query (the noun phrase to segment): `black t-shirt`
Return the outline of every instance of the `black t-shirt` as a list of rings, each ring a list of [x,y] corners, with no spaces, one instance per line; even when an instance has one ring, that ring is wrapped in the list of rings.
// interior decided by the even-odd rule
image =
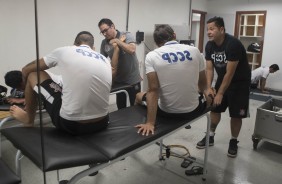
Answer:
[[[251,77],[251,71],[248,62],[245,48],[244,47],[240,41],[236,38],[226,33],[224,41],[221,46],[218,46],[212,41],[207,42],[205,49],[206,54],[205,55],[206,60],[211,60],[216,71],[218,75],[217,81],[216,84],[216,89],[218,89],[221,84],[223,79],[226,72],[227,61],[228,62],[234,62],[239,61],[235,72],[230,85],[229,88],[238,87],[247,85],[248,86],[250,85]]]

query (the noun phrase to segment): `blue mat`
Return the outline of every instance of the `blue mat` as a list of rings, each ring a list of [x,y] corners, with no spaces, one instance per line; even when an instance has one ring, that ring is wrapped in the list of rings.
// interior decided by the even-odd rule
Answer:
[[[271,96],[272,95],[278,96],[282,96],[282,91],[280,91],[268,90],[269,92],[269,94],[262,93],[260,89],[251,89],[250,92],[253,93],[262,94]]]
[[[250,94],[249,98],[254,100],[263,101],[265,102],[272,98],[271,96],[260,95],[256,94]]]

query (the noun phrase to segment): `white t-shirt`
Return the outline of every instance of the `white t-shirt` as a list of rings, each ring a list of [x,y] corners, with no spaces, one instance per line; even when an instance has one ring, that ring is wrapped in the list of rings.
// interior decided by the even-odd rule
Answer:
[[[59,68],[62,78],[63,83],[62,96],[62,104],[60,112],[60,116],[66,119],[75,121],[92,119],[104,116],[108,113],[109,97],[112,81],[112,71],[110,62],[101,54],[94,51],[87,45],[82,45],[80,46],[69,46],[56,49],[48,55],[43,58],[46,64],[49,68],[57,66]]]
[[[147,54],[145,62],[146,68],[146,74],[153,72],[157,72],[158,79],[160,84],[159,97],[159,107],[164,111],[170,113],[185,113],[193,111],[199,104],[198,95],[198,86],[199,72],[205,70],[205,64],[204,59],[199,50],[195,47],[177,43],[176,41],[170,41],[163,46],[152,51]]]
[[[252,71],[251,82],[253,84],[258,83],[261,78],[262,77],[266,79],[268,76],[270,72],[269,71],[269,67],[260,67]]]

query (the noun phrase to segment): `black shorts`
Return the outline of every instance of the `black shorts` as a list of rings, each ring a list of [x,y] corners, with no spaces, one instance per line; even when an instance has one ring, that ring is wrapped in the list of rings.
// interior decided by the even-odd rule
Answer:
[[[251,83],[250,88],[253,89],[257,89],[258,87],[258,83]]]
[[[235,118],[246,118],[248,114],[249,102],[249,96],[250,90],[249,86],[243,87],[245,86],[235,89],[228,89],[223,96],[222,103],[218,106],[212,109],[211,111],[217,113],[225,112],[228,106],[229,109],[229,113],[230,117]]]
[[[99,131],[106,128],[108,125],[109,119],[109,115],[105,116],[101,121],[92,123],[80,123],[75,121],[67,120],[61,117],[60,116],[60,111],[62,103],[62,88],[56,83],[52,80],[51,79],[47,79],[40,84],[41,88],[41,98],[44,104],[44,106],[49,115],[50,115],[52,122],[56,128],[67,132],[74,135],[78,135],[92,133]],[[35,90],[36,92],[39,90]]]
[[[158,105],[157,114],[158,115],[165,117],[179,119],[183,119],[187,120],[191,119],[191,120],[197,117],[203,113],[206,109],[207,105],[205,100],[203,94],[199,94],[199,104],[196,109],[193,110],[193,111],[185,113],[170,113],[163,111]],[[148,93],[145,93],[142,97],[142,102],[146,102],[146,94]],[[145,104],[147,103],[143,103],[141,104]]]
[[[140,92],[141,90],[141,84],[139,81],[139,83],[132,85],[129,87],[124,88],[124,90],[126,90],[129,96],[130,106],[133,106],[135,102],[135,100],[136,94]],[[123,93],[117,93],[116,96],[116,102],[118,109],[121,109],[127,107],[126,101],[127,103],[126,95]],[[119,86],[123,86],[123,84],[121,83],[114,83],[114,85]]]

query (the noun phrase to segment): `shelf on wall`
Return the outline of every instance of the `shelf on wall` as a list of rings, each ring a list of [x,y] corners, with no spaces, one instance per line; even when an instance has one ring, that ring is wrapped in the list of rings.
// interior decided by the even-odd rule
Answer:
[[[255,63],[249,62],[250,66],[251,65],[259,66],[260,64],[259,63]]]
[[[235,31],[235,35],[242,43],[246,50],[247,50],[252,43],[257,43],[261,45],[260,52],[253,52],[247,51],[247,56],[248,62],[252,70],[258,67],[260,67],[261,63],[263,48],[264,35],[265,25],[266,15],[266,11],[237,11],[236,14]]]
[[[256,52],[251,52],[248,51],[245,53],[250,54],[261,54]]]
[[[261,38],[263,36],[246,36],[240,35],[240,38]]]

